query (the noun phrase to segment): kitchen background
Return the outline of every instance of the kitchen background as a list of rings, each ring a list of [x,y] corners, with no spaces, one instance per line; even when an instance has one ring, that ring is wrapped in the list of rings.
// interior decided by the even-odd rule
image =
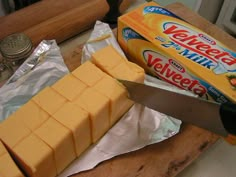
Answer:
[[[234,177],[236,173],[235,163],[236,151],[236,147],[228,144],[222,139],[205,152],[193,163],[181,173],[177,177]],[[190,8],[197,13],[218,26],[232,35],[236,37],[236,0],[156,0],[159,4],[164,6],[170,3],[176,2],[180,2],[184,4]],[[0,17],[15,10],[33,3],[37,1],[29,0],[22,0],[21,2],[18,0],[0,0]],[[135,5],[132,6],[138,5],[145,0],[136,0]]]
[[[180,2],[184,4],[205,18],[218,26],[229,33],[230,34],[234,36],[236,36],[236,0],[154,0],[156,1],[161,5],[165,6],[166,5],[175,2]],[[40,0],[0,0],[0,16],[2,16],[29,5],[38,1]],[[138,3],[141,0],[137,0]]]

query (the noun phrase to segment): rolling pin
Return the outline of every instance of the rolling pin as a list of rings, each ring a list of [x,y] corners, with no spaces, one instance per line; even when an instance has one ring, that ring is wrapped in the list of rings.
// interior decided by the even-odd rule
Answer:
[[[0,32],[0,39],[8,35],[16,32],[20,32],[30,27],[40,23],[50,18],[60,14],[66,11],[68,11],[74,8],[84,4],[88,0],[70,0],[69,2],[66,0],[45,0],[33,4],[24,8],[14,12],[8,15],[1,17],[0,26],[1,31]]]
[[[95,21],[97,20],[101,20],[106,14],[109,10],[109,7],[106,1],[102,0],[95,0],[91,1],[88,1],[75,8],[72,9],[57,16],[51,18],[39,24],[25,30],[24,31],[25,34],[30,37],[34,46],[38,44],[40,42],[45,39],[46,40],[56,39],[56,43],[60,43],[69,38],[87,29],[91,28]]]
[[[105,15],[107,20],[109,24],[111,18],[117,17],[129,7],[135,0],[118,0],[119,2],[111,0],[95,0],[91,1],[81,0],[74,0],[69,3],[65,0],[44,0],[29,6],[4,17],[1,18],[0,25],[0,40],[4,37],[10,34],[17,32],[24,32],[29,35],[33,42],[33,44],[37,44],[43,39],[55,39],[59,42],[61,42],[87,29],[93,25],[96,20],[101,20]]]

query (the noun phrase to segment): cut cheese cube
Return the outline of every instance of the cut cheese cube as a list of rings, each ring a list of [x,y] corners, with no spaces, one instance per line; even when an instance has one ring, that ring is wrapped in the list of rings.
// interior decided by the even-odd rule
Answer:
[[[77,97],[87,86],[82,82],[71,74],[68,74],[58,81],[53,85],[52,84],[52,88],[56,90],[59,93],[69,100],[71,101]]]
[[[24,177],[24,176],[19,169],[13,160],[10,155],[1,141],[0,142],[0,176],[3,177]]]
[[[28,128],[32,131],[33,131],[46,121],[49,117],[49,114],[40,107],[37,104],[30,100],[29,102],[28,102],[20,108],[14,113],[11,115],[22,121],[25,125]]]
[[[99,68],[111,76],[118,79],[130,80],[131,81],[139,82],[143,83],[144,81],[144,69],[137,65],[131,62],[130,62],[120,54],[117,52],[115,48],[111,46],[107,46],[107,47],[101,49],[95,52],[92,56],[92,62],[96,64]]]
[[[116,50],[113,46],[109,45],[108,46],[101,49],[97,51],[93,54],[92,53],[92,58],[91,58],[93,63],[94,63],[100,68],[106,72],[111,70],[121,63],[121,62],[125,62],[126,59],[121,56]]]
[[[7,153],[7,151],[5,147],[1,141],[0,142],[0,156],[6,153]]]
[[[132,106],[133,102],[129,99],[127,94],[128,94],[126,90],[118,81],[108,75],[101,80],[101,81],[96,84],[95,83],[94,89],[95,89],[101,93],[106,96],[110,99],[110,106],[111,114],[110,121],[110,125],[113,125],[128,109]]]
[[[119,79],[127,80],[136,82],[143,83],[144,81],[144,70],[138,66],[134,68],[135,65],[133,63],[129,62],[125,62],[121,63],[112,70],[108,71],[108,75],[109,74],[113,77]],[[140,68],[140,70],[137,69]]]
[[[53,115],[53,119],[54,118],[62,124],[72,131],[77,157],[83,152],[87,149],[92,142],[91,137],[91,132],[90,121],[88,112],[85,111],[79,107],[73,104],[68,102],[58,111]]]
[[[11,116],[6,119],[0,124],[0,138],[7,146],[12,147],[13,147],[22,140],[26,137],[31,133],[30,129],[27,128],[18,117],[12,116]]]
[[[71,73],[79,79],[84,83],[89,86],[92,86],[100,80],[101,80],[102,77],[104,77],[105,73],[98,68],[92,63],[89,61],[88,61],[84,63]]]
[[[95,142],[103,136],[109,128],[109,118],[110,114],[109,105],[109,99],[105,96],[101,94],[95,90],[91,88],[88,88],[73,102],[89,113],[91,121],[92,131],[92,142]]]
[[[55,177],[56,175],[56,169],[55,162],[52,149],[39,138],[33,134],[31,134],[23,140],[12,149],[12,151],[14,155],[18,162],[20,162],[21,166],[26,172],[29,176],[36,177]]]
[[[51,147],[54,153],[54,157],[56,162],[57,175],[58,174],[73,161],[76,157],[73,140],[72,135],[72,134],[69,129],[68,129],[62,125],[54,119],[50,118],[43,125],[33,132],[47,144]]]
[[[51,88],[49,87],[47,87],[41,91],[31,99],[51,115],[57,111],[62,105],[66,103],[67,100],[62,96]]]
[[[24,177],[24,176],[13,160],[10,155],[9,155],[8,152],[5,153],[4,154],[0,156],[0,176],[3,177]]]

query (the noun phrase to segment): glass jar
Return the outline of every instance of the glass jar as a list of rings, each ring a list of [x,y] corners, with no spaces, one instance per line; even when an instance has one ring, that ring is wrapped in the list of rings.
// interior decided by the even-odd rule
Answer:
[[[28,36],[23,33],[15,33],[3,38],[0,42],[0,52],[2,56],[2,58],[0,58],[0,82],[9,78],[13,73],[15,69],[22,64],[25,59],[31,54],[33,46],[32,47],[32,42]]]

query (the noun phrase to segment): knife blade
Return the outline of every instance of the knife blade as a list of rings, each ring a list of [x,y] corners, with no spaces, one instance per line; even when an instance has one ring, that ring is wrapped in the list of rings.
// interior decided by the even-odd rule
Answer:
[[[192,124],[197,126],[208,130],[221,136],[226,137],[230,134],[236,135],[236,104],[230,103],[221,104],[203,99],[190,96],[170,91],[164,89],[133,82],[124,80],[119,80],[126,88],[129,94],[129,98],[134,101],[157,111],[176,118],[188,123]]]

